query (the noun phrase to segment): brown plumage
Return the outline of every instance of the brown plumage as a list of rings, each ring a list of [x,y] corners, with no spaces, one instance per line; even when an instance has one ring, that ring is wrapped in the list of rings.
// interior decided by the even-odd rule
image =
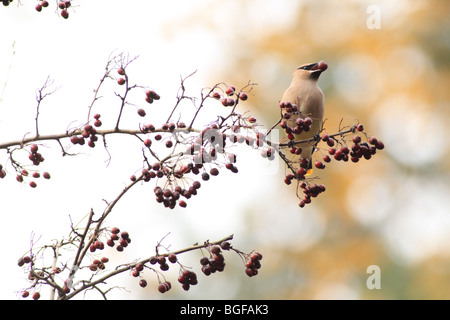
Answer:
[[[296,119],[310,117],[313,120],[310,131],[303,131],[299,134],[294,134],[294,141],[306,140],[312,138],[322,130],[324,111],[324,98],[323,93],[318,84],[318,80],[321,73],[326,70],[328,65],[323,61],[316,63],[301,65],[293,74],[293,78],[289,87],[285,92],[280,103],[289,103],[297,106],[299,112],[292,112],[290,117],[287,122],[288,126],[292,128],[296,127]],[[307,167],[309,175],[312,171],[312,155],[314,151],[314,142],[309,143],[295,144],[295,148],[302,148],[301,154],[296,156],[293,162],[298,164],[294,166],[297,167],[301,158],[306,158],[309,162]],[[283,114],[286,114],[286,109],[283,109]]]

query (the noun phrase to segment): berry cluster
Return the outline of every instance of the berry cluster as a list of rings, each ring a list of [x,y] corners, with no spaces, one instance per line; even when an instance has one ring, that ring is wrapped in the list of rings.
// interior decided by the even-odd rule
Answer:
[[[58,7],[61,11],[60,10],[60,15],[65,19],[69,18],[69,14],[67,10],[71,5],[71,1],[61,1],[58,3]],[[36,11],[41,12],[43,8],[45,8],[49,6],[49,4],[47,0],[43,0],[36,4],[35,9]],[[5,0],[3,2],[3,3],[5,6],[9,4],[4,4],[9,1]],[[11,1],[8,2],[12,2],[12,0]]]
[[[150,104],[152,104],[154,100],[158,100],[160,99],[160,95],[155,92],[156,91],[151,90],[147,90],[145,94],[145,101],[149,103]]]
[[[87,145],[92,148],[96,147],[95,146],[95,142],[98,140],[97,133],[96,129],[91,125],[90,124],[86,124],[83,129],[80,136],[74,135],[70,139],[72,144],[77,145],[75,144],[84,145],[87,140]],[[101,115],[97,114],[94,117],[95,121],[94,126],[98,127],[102,125],[101,121],[99,120],[100,116]]]
[[[281,102],[280,105],[283,114],[283,118],[280,122],[280,127],[283,128],[289,140],[292,141],[295,139],[295,135],[299,135],[303,132],[307,132],[311,130],[311,126],[313,121],[311,118],[303,116],[296,105],[289,102]],[[297,153],[294,145],[292,150],[291,148],[291,153],[301,154],[301,150]],[[295,116],[297,116],[296,120],[287,121]]]
[[[30,264],[34,263],[33,262],[32,258],[30,256],[27,256],[19,258],[18,262],[18,266],[21,267],[26,264],[32,263]]]
[[[258,252],[255,252],[251,254],[249,260],[246,262],[245,267],[246,265],[245,273],[250,277],[252,277],[258,274],[258,269],[262,268],[261,267],[261,265],[260,261],[262,258],[262,254]]]
[[[48,7],[49,4],[48,1],[44,0],[42,1],[35,6],[36,11],[41,12],[42,10],[42,8],[44,8]]]
[[[149,258],[149,263],[152,265],[159,264],[160,270],[165,271],[169,270],[169,265],[167,262],[167,260],[172,263],[177,263],[177,256],[173,253],[168,254],[166,260],[166,256],[162,255],[153,256]],[[143,270],[144,270],[145,264],[143,263],[137,263],[130,274],[134,277],[140,277]],[[166,282],[159,284],[158,290],[162,293],[170,289],[170,282]],[[140,279],[139,285],[144,288],[146,287],[148,283],[145,279]]]
[[[187,270],[184,270],[180,276],[178,277],[178,281],[181,285],[182,283],[182,288],[186,291],[188,291],[189,290],[191,285],[197,285],[198,282],[196,273],[195,272]]]
[[[60,13],[63,18],[66,19],[69,17],[69,14],[67,10],[71,5],[71,2],[69,1],[60,1],[58,4],[58,8],[61,10]]]
[[[33,300],[38,300],[40,298],[40,294],[37,290],[36,292],[34,292],[32,296]],[[22,292],[22,298],[27,298],[29,295],[29,291],[26,290]]]
[[[192,196],[197,195],[197,190],[201,187],[201,183],[198,181],[194,181],[191,186],[187,188],[183,188],[180,186],[176,186],[173,191],[170,189],[163,189],[158,186],[154,188],[154,192],[156,197],[156,201],[159,203],[163,203],[165,207],[173,209],[178,201],[179,206],[184,208],[188,205],[185,200],[180,199],[181,196],[188,200]]]
[[[24,181],[24,177],[27,177],[29,174],[27,170],[23,169],[22,169],[20,173],[16,176],[16,180],[19,182],[23,182]],[[33,172],[32,177],[35,179],[40,178],[40,173],[36,171],[37,172]],[[50,179],[50,175],[48,172],[45,172],[41,175],[45,178],[43,179]],[[29,185],[31,186],[29,187],[35,188],[37,185],[35,181],[30,181]]]
[[[314,198],[318,196],[318,195],[326,190],[325,186],[323,184],[317,185],[319,184],[308,185],[304,182],[303,181],[300,185],[300,186],[303,190],[304,195],[303,199],[299,202],[299,207],[303,208],[305,205],[311,203],[311,198]]]
[[[152,265],[159,264],[160,269],[161,271],[165,271],[169,270],[169,265],[165,256],[163,255],[156,255],[158,256],[154,256],[150,257],[149,262]],[[177,260],[175,255],[174,257],[173,253],[171,257],[169,260],[171,263],[175,263]]]
[[[247,93],[243,92],[238,93],[236,92],[236,88],[234,86],[230,86],[226,88],[224,96],[217,92],[212,92],[210,96],[215,99],[220,100],[223,106],[227,107],[231,107],[235,106],[238,102],[238,100],[240,100],[244,101],[248,99],[248,97]]]
[[[144,264],[140,263],[138,263],[134,268],[131,273],[132,276],[135,277],[139,277],[141,272],[144,270]]]
[[[34,264],[33,258],[27,255],[18,259],[18,266],[22,268],[25,264],[29,264],[32,267]],[[31,270],[28,275],[28,279],[33,282],[36,278],[34,275],[33,271]],[[40,297],[40,293],[37,291],[35,291],[32,296],[33,300],[38,300]],[[28,297],[30,293],[28,290],[24,290],[21,295],[23,299]],[[36,273],[37,275],[43,277],[44,273],[40,271]]]
[[[33,163],[33,165],[37,166],[42,162],[45,160],[39,152],[36,151],[38,151],[38,147],[36,144],[32,144],[34,145],[31,145],[30,150],[29,161],[30,159]]]
[[[33,165],[38,166],[42,161],[43,163],[44,159],[40,153],[38,151],[38,145],[34,144],[32,144],[30,148],[30,153],[28,158],[33,162]],[[19,170],[16,176],[16,180],[20,183],[24,181],[24,177],[29,177],[29,172],[25,169]],[[34,171],[31,176],[32,178],[37,179],[41,177],[41,175],[38,171]],[[0,178],[4,178],[6,176],[6,172],[4,171],[2,166],[0,164]],[[46,179],[50,179],[50,174],[47,172],[43,172],[42,176]],[[30,181],[29,186],[33,188],[37,187],[37,185],[35,181]]]
[[[104,270],[105,268],[105,263],[106,263],[110,260],[106,257],[102,257],[99,261],[99,259],[94,259],[90,265],[89,264],[89,269],[93,272],[94,272],[98,270]]]
[[[111,233],[109,238],[106,242],[106,243],[109,247],[113,247],[116,246],[116,250],[120,252],[122,252],[127,245],[131,242],[131,238],[129,237],[129,233],[126,231],[120,232],[120,229],[116,227],[111,228]],[[117,245],[116,244],[115,241],[120,241]]]
[[[210,255],[210,258],[206,257],[202,257],[200,260],[200,264],[202,265],[201,271],[207,276],[208,276],[217,271],[220,272],[224,271],[225,265],[224,257],[221,252],[221,247],[217,245],[215,245],[209,248]]]
[[[362,124],[358,124],[351,127],[338,133],[330,135],[326,133],[317,136],[313,139],[317,142],[316,149],[321,150],[317,145],[321,142],[326,143],[329,148],[327,154],[323,155],[322,162],[318,160],[314,162],[314,167],[318,169],[326,169],[326,163],[330,163],[333,158],[337,161],[342,161],[346,162],[350,160],[355,163],[359,161],[359,159],[364,158],[368,160],[379,150],[385,149],[383,142],[375,137],[367,137]],[[299,196],[301,200],[298,205],[303,208],[306,204],[311,203],[311,198],[317,197],[321,193],[325,191],[325,186],[317,184],[310,185],[307,179],[309,161],[304,158],[299,158],[299,168],[290,167],[292,173],[286,174],[284,181],[287,185],[291,184],[293,180],[299,181],[298,185],[303,191],[303,197]],[[296,135],[304,131],[308,131],[312,123],[308,118],[298,118],[295,123],[298,125],[295,128],[289,127],[284,119],[281,120],[280,124],[285,130],[290,141],[293,142]],[[287,111],[282,115],[289,119],[298,108],[294,105],[283,103],[279,105]],[[302,150],[291,143],[290,153],[296,155],[300,155]],[[355,134],[350,141],[347,137],[351,134]],[[361,135],[365,136],[367,141],[362,141]],[[306,122],[306,127],[299,128],[304,125]],[[350,147],[347,146],[352,143]]]
[[[126,76],[125,69],[122,67],[121,67],[117,69],[117,73],[121,76],[124,76],[125,78],[122,77],[118,78],[117,83],[120,85],[124,85],[126,82]]]

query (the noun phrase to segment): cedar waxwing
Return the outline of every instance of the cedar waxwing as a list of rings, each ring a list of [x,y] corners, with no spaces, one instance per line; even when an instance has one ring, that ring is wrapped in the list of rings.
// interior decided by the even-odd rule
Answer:
[[[280,103],[296,105],[299,112],[292,112],[290,117],[287,121],[287,125],[291,128],[295,128],[297,119],[310,117],[313,120],[310,131],[303,131],[298,134],[294,131],[294,142],[313,138],[317,134],[321,133],[324,113],[324,98],[323,93],[318,84],[318,79],[322,72],[326,70],[328,65],[323,61],[316,63],[301,65],[293,74],[293,78],[289,87],[285,92]],[[308,159],[307,174],[311,174],[312,170],[312,155],[314,151],[316,143],[313,141],[309,143],[295,144],[295,148],[301,148],[301,154],[295,156],[294,164],[299,164],[302,158]],[[283,115],[287,112],[284,107]]]

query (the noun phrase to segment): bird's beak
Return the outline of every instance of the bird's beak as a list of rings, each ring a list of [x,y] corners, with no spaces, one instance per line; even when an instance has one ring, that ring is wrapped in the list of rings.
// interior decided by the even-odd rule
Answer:
[[[321,72],[325,71],[328,67],[327,63],[323,60],[317,63],[311,64],[309,70],[316,72]]]

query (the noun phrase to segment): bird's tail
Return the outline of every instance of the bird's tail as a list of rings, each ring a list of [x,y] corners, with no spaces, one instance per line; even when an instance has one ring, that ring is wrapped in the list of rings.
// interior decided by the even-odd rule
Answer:
[[[311,157],[308,162],[308,164],[307,171],[305,175],[307,175],[307,176],[312,174],[313,170],[312,165],[312,157]]]

